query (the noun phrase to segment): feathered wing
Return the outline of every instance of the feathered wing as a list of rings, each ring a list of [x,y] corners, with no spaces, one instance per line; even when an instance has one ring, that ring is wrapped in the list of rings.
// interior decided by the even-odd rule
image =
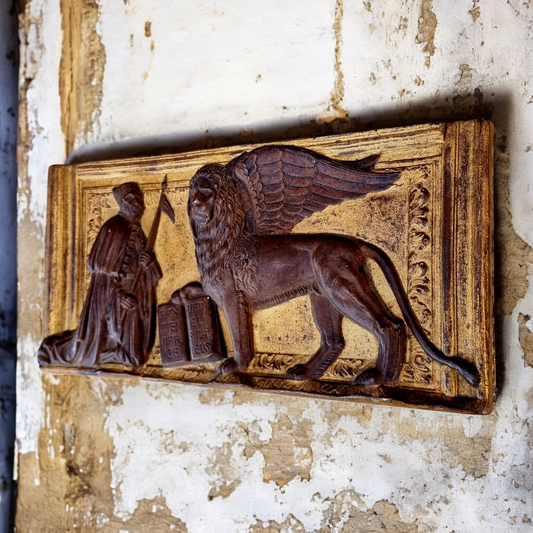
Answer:
[[[301,220],[323,210],[328,206],[340,204],[344,200],[361,198],[370,193],[386,190],[399,178],[400,173],[379,173],[371,171],[380,156],[373,156],[357,161],[337,161],[308,150],[291,146],[266,146],[245,153],[228,163],[228,173],[233,177],[244,205],[248,230],[252,233],[260,235],[288,233]]]

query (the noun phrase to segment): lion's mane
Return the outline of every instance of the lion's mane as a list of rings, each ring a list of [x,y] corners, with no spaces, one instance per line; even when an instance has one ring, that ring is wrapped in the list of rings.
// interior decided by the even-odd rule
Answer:
[[[254,291],[255,287],[254,275],[256,268],[254,260],[258,250],[258,238],[245,231],[245,211],[234,181],[227,175],[227,170],[224,166],[216,164],[209,164],[201,168],[190,181],[190,198],[194,194],[197,183],[200,178],[208,179],[216,196],[212,216],[206,224],[196,224],[191,219],[197,262],[203,281],[212,280],[219,280],[223,271],[228,269],[232,271],[237,288],[245,288]]]

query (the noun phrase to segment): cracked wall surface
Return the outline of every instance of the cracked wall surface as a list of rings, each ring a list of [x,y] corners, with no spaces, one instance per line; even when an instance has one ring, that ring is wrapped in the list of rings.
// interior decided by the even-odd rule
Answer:
[[[533,64],[533,6],[523,1],[488,3],[469,0],[450,4],[441,0],[392,1],[295,0],[252,3],[241,0],[182,2],[27,0],[19,3],[20,26],[18,248],[18,403],[17,426],[19,492],[16,531],[25,532],[308,532],[531,532],[533,515],[533,207],[533,87],[528,66]],[[40,375],[35,355],[42,336],[42,296],[47,169],[52,164],[148,153],[161,153],[255,141],[268,141],[425,122],[479,118],[492,119],[495,129],[496,342],[498,369],[498,396],[493,414],[484,417],[420,411],[250,392],[206,389],[188,385],[106,377]]]

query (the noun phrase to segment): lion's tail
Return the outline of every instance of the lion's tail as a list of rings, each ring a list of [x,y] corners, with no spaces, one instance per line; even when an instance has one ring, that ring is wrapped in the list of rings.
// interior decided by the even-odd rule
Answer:
[[[475,387],[479,384],[480,376],[478,371],[475,365],[458,357],[448,357],[443,353],[429,340],[411,306],[399,275],[391,259],[379,248],[369,243],[361,242],[361,245],[367,256],[374,260],[380,267],[391,287],[407,324],[422,347],[427,355],[439,363],[454,369],[471,385]]]

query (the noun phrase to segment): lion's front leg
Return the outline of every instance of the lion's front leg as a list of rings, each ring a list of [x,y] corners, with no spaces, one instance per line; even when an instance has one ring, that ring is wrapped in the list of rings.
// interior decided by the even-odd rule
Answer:
[[[228,373],[245,372],[254,356],[252,320],[252,315],[245,295],[240,291],[235,289],[224,294],[222,299],[221,306],[227,321],[230,331],[234,352],[234,357],[228,359],[221,364],[218,370],[219,373]]]

